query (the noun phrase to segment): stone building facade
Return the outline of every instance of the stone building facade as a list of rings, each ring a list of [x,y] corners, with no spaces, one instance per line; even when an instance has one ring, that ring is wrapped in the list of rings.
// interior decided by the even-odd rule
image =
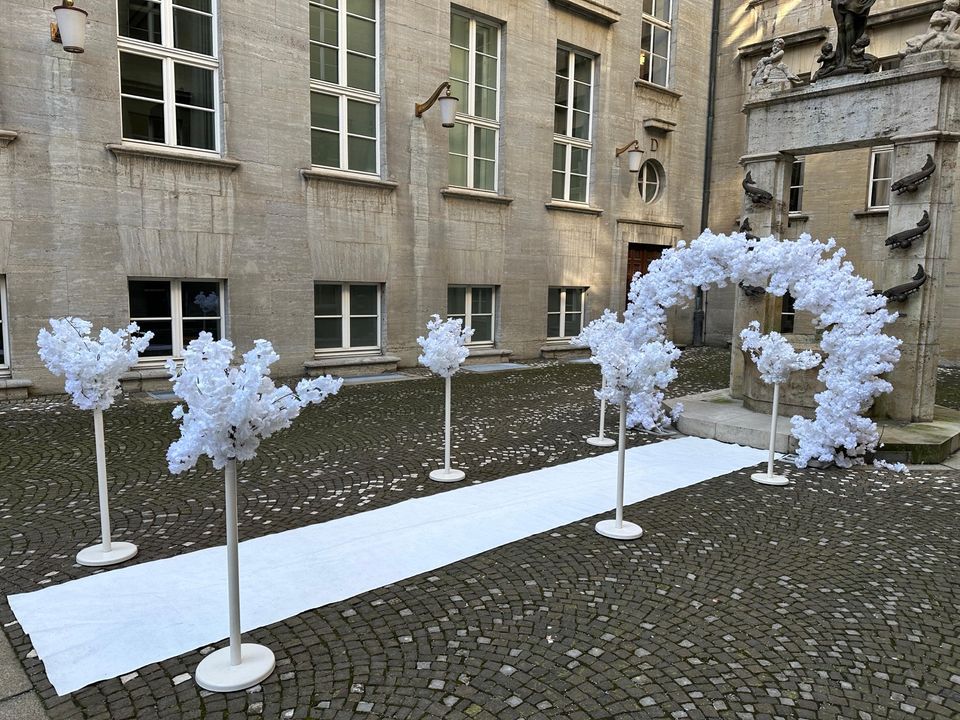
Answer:
[[[62,385],[39,364],[35,343],[38,330],[51,316],[78,315],[112,328],[134,320],[157,333],[153,354],[130,376],[131,389],[162,380],[160,363],[205,328],[246,347],[258,336],[272,340],[281,357],[276,375],[312,372],[366,373],[416,364],[416,338],[431,313],[463,315],[478,329],[477,358],[550,356],[604,307],[623,308],[628,275],[659,250],[700,231],[708,89],[706,29],[712,20],[710,3],[684,0],[600,4],[591,0],[526,0],[522,3],[367,0],[279,0],[269,3],[231,3],[214,0],[124,0],[77,4],[89,12],[85,53],[68,54],[48,37],[49,7],[26,0],[6,0],[0,32],[0,285],[3,349],[0,384],[8,395],[57,391]],[[413,109],[447,79],[460,99],[455,128],[443,129],[437,106],[416,117]],[[614,151],[634,139],[645,152],[640,179]]]

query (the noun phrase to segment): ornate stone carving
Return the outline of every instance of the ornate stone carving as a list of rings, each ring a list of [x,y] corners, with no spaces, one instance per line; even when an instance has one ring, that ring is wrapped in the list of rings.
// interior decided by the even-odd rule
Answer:
[[[837,27],[837,35],[836,44],[824,43],[817,61],[821,65],[811,78],[811,82],[825,77],[850,73],[867,73],[877,69],[878,62],[876,57],[865,52],[871,41],[865,34],[867,21],[870,11],[876,0],[830,0]]]
[[[770,55],[760,59],[752,73],[750,85],[754,87],[762,86],[771,83],[781,83],[788,82],[794,86],[802,83],[801,79],[788,68],[782,61],[785,44],[783,38],[776,38],[773,42]]]
[[[899,56],[904,57],[911,54],[928,50],[947,49],[955,49],[960,48],[960,8],[960,0],[945,0],[941,9],[934,12],[929,21],[929,28],[927,32],[913,37],[906,41],[906,48],[900,51]]]
[[[743,233],[748,240],[757,240],[760,238],[752,232],[752,228],[749,217],[744,217],[743,221],[738,225],[737,232]]]
[[[744,284],[742,281],[737,284],[743,290],[745,297],[754,298],[762,296],[766,294],[766,289],[763,287]]]
[[[917,272],[910,282],[899,285],[884,291],[882,294],[887,297],[890,302],[904,302],[910,294],[917,291],[927,280],[927,276],[922,266],[918,264]]]
[[[748,171],[742,183],[742,186],[746,194],[750,199],[753,204],[762,205],[768,205],[773,197],[771,193],[756,186],[752,178],[752,173]]]
[[[922,237],[930,227],[931,223],[928,212],[925,210],[920,220],[914,228],[910,228],[892,235],[886,239],[885,245],[895,248],[907,248],[911,247],[912,243]]]
[[[908,175],[892,184],[890,189],[899,195],[905,192],[912,192],[916,191],[919,185],[927,181],[936,170],[936,165],[931,155],[928,153],[926,161],[920,171]]]

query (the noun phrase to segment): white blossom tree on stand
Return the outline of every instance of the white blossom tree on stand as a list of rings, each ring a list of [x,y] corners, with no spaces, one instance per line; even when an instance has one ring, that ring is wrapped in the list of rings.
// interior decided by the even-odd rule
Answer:
[[[772,412],[767,473],[752,473],[751,479],[761,484],[782,486],[788,483],[787,476],[773,474],[780,384],[786,381],[792,371],[810,369],[819,365],[822,359],[820,355],[808,350],[797,352],[783,336],[774,331],[766,335],[761,334],[759,322],[753,320],[740,334],[743,350],[749,352],[757,368],[764,383],[773,385]]]
[[[571,339],[570,344],[576,347],[590,347],[592,356],[594,352],[593,341],[598,334],[602,334],[604,326],[609,323],[617,323],[616,313],[606,308],[601,316],[586,326],[577,337]],[[600,399],[599,426],[598,435],[586,438],[586,443],[598,447],[611,447],[617,444],[615,439],[605,436],[605,421],[606,399]],[[603,390],[603,380],[601,387]]]
[[[82,565],[98,567],[122,562],[135,556],[138,548],[130,542],[112,542],[107,488],[103,412],[110,407],[120,391],[120,376],[128,371],[148,345],[154,333],[148,332],[138,337],[139,328],[135,322],[115,332],[103,327],[97,340],[90,337],[92,323],[81,318],[68,317],[60,319],[49,319],[52,331],[41,328],[37,340],[40,357],[48,369],[56,376],[65,376],[65,388],[78,408],[93,411],[101,530],[101,544],[83,549],[77,556],[77,562]]]
[[[188,405],[177,405],[172,416],[181,421],[181,437],[169,446],[167,456],[170,471],[176,474],[193,468],[201,455],[209,456],[215,469],[225,470],[225,489],[229,616],[229,646],[209,654],[198,666],[195,675],[196,683],[208,690],[224,692],[251,687],[272,673],[275,663],[273,652],[262,645],[240,642],[238,531],[237,514],[237,462],[252,459],[262,439],[289,426],[307,404],[319,403],[340,389],[343,380],[325,376],[299,382],[294,390],[284,386],[276,387],[270,377],[269,366],[279,359],[270,342],[257,339],[253,349],[244,354],[242,366],[230,367],[235,348],[229,340],[214,341],[211,333],[203,332],[184,351],[182,369],[170,359],[167,363],[176,395]]]
[[[463,321],[459,319],[449,319],[442,321],[436,313],[427,324],[428,333],[426,337],[418,337],[417,341],[424,352],[418,357],[419,364],[426,367],[435,374],[445,379],[445,435],[444,468],[431,471],[428,477],[439,482],[456,482],[465,479],[465,472],[451,467],[451,379],[469,355],[469,349],[465,344],[473,336],[474,328],[463,328]]]
[[[662,404],[663,395],[661,390],[678,375],[672,364],[681,352],[671,342],[666,340],[640,344],[634,343],[625,324],[616,321],[612,313],[607,311],[594,328],[588,333],[595,363],[600,365],[603,378],[603,387],[595,393],[599,399],[618,404],[620,412],[618,447],[617,501],[615,519],[601,521],[594,527],[598,533],[607,537],[624,540],[639,538],[643,532],[640,526],[623,520],[626,428],[638,424],[649,430],[671,424],[671,418],[665,414]],[[633,406],[628,414],[628,399]],[[649,398],[651,402],[642,402],[642,398]]]

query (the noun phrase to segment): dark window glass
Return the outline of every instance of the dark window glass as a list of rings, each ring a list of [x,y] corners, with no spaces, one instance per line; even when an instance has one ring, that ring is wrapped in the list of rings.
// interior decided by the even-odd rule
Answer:
[[[350,285],[350,312],[351,316],[365,315],[377,315],[377,287],[374,285]]]
[[[492,288],[472,288],[472,303],[471,314],[487,314],[492,313],[493,307],[492,295],[493,296]]]
[[[459,316],[464,317],[466,310],[466,288],[462,287],[448,287],[447,310],[448,316],[453,317]]]
[[[339,348],[343,346],[342,335],[342,322],[340,317],[334,318],[315,318],[315,348],[321,349],[330,348]]]
[[[377,317],[362,317],[364,318],[351,317],[350,322],[350,335],[352,347],[366,347],[379,345],[377,334]]]
[[[547,325],[547,337],[560,337],[560,313],[548,314]]]
[[[191,341],[199,337],[200,332],[207,332],[211,334],[214,340],[220,339],[220,324],[219,319],[211,318],[206,319],[183,320],[183,344],[185,348]]]
[[[120,53],[121,90],[123,94],[160,100],[163,98],[162,60],[128,53]]]
[[[550,288],[548,291],[548,312],[560,312],[560,304],[561,292],[560,288]]]
[[[315,303],[314,314],[320,316],[342,316],[342,309],[341,286],[337,284],[315,284]]]
[[[161,44],[161,12],[160,3],[153,0],[118,0],[118,11],[119,33],[122,36],[157,44]]]
[[[141,334],[151,330],[154,334],[147,348],[142,354],[144,357],[160,357],[173,355],[173,345],[172,320],[140,320],[133,318],[131,319],[139,325]]]
[[[471,340],[473,342],[487,342],[492,341],[492,317],[489,315],[471,316],[471,327],[475,330]]]
[[[182,10],[175,7],[173,11],[174,46],[181,49],[209,56],[213,56],[212,16],[203,15],[187,10]]]
[[[130,280],[129,285],[130,315],[133,319],[150,317],[157,318],[171,318],[170,285],[169,281],[147,280]]]
[[[187,318],[210,317],[220,317],[220,290],[219,283],[213,282],[183,282],[181,286],[182,307],[183,317]]]

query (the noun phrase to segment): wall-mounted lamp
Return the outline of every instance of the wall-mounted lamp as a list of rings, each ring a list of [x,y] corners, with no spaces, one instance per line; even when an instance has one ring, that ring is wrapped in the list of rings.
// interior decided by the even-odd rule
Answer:
[[[441,123],[444,128],[452,128],[454,125],[454,121],[458,99],[450,94],[451,90],[451,84],[445,81],[441,83],[429,99],[423,103],[415,103],[415,116],[420,117],[436,103],[439,102],[441,117]],[[441,93],[445,90],[445,95],[441,96]]]
[[[615,157],[618,157],[625,152],[627,153],[628,164],[628,168],[631,173],[635,173],[639,172],[641,165],[643,151],[639,147],[639,141],[635,139],[623,147],[616,149]]]
[[[64,51],[72,53],[84,53],[85,25],[88,12],[74,6],[74,0],[63,0],[63,5],[54,6],[53,11],[57,20],[50,25],[51,41],[62,43]]]

